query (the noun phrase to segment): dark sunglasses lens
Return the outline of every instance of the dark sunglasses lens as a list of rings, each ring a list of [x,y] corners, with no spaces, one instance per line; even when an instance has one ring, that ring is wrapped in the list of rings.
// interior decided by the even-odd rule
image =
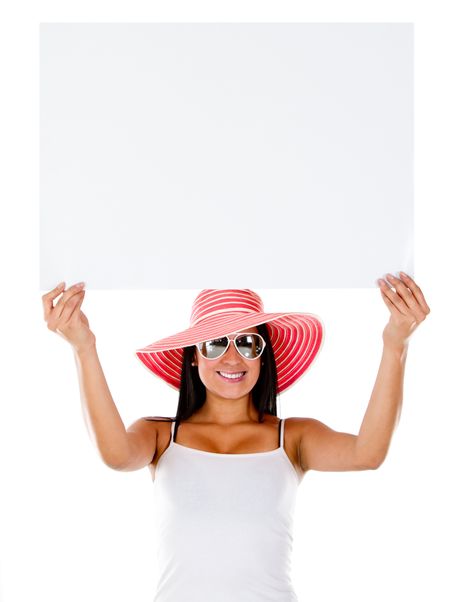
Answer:
[[[263,348],[262,338],[256,334],[249,334],[236,337],[236,344],[241,354],[246,358],[251,359],[255,359],[261,355]]]
[[[218,357],[223,354],[227,346],[228,341],[226,337],[222,337],[222,338],[210,340],[202,343],[198,346],[201,353],[205,358],[210,359],[214,359]]]

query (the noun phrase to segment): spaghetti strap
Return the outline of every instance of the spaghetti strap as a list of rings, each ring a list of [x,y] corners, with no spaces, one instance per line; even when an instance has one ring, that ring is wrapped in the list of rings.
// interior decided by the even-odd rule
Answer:
[[[279,435],[280,433],[279,440],[279,446],[280,448],[284,448],[284,419],[281,419],[280,422]]]
[[[173,419],[171,427],[171,438],[170,442],[171,444],[174,440],[174,433],[175,423],[176,425],[175,419]]]

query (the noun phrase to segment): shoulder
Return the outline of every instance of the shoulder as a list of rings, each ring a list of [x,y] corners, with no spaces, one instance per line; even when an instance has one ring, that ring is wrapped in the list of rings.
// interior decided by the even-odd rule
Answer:
[[[138,419],[130,425],[129,430],[150,431],[154,431],[158,434],[167,430],[170,430],[170,426],[175,419],[175,417],[151,416],[146,416]]]
[[[290,417],[285,419],[285,430],[293,435],[296,439],[299,445],[302,438],[307,432],[310,433],[320,432],[323,430],[328,428],[324,423],[317,419],[308,417]]]
[[[166,422],[173,422],[175,419],[175,417],[169,417],[155,416],[151,416],[149,417],[143,417],[139,420],[146,421],[152,421],[161,422],[159,421]]]
[[[291,440],[292,444],[296,447],[298,454],[300,453],[300,446],[303,438],[306,431],[312,429],[317,424],[322,424],[317,420],[312,418],[306,417],[286,417],[285,420],[285,432],[287,437]]]
[[[313,424],[314,422],[318,422],[311,418],[303,417],[287,417],[283,419],[284,423],[285,433],[289,434],[294,437],[300,437],[306,428]],[[266,421],[275,426],[279,427],[281,424],[281,419],[273,415],[267,415],[267,420]]]
[[[293,432],[300,432],[308,426],[315,422],[315,419],[304,417],[288,417],[284,419],[285,423],[285,428]]]

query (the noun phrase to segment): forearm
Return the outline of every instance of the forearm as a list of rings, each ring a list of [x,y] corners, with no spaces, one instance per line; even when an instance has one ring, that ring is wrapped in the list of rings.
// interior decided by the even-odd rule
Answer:
[[[84,351],[74,351],[74,355],[78,374],[83,415],[90,438],[96,446],[103,461],[108,465],[113,467],[119,465],[128,452],[128,445],[126,429],[111,395],[96,349],[95,345]]]
[[[408,344],[400,346],[391,346],[384,344],[380,366],[370,400],[361,425],[357,440],[358,456],[370,465],[379,466],[384,460],[388,451],[393,433],[400,419],[403,396],[403,386]]]

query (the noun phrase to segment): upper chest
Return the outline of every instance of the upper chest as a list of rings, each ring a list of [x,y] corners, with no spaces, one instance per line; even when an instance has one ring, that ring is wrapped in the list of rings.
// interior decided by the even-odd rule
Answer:
[[[193,422],[181,422],[175,434],[175,440],[176,444],[198,450],[218,454],[253,454],[275,450],[282,445],[290,462],[299,476],[303,475],[299,455],[299,425],[285,418],[283,441],[280,441],[281,432],[279,419],[274,416],[269,416],[261,423],[255,423],[229,426],[217,425],[209,425]],[[155,477],[156,467],[161,457],[170,445],[171,439],[171,421],[158,422],[157,450],[150,466],[153,481]]]

